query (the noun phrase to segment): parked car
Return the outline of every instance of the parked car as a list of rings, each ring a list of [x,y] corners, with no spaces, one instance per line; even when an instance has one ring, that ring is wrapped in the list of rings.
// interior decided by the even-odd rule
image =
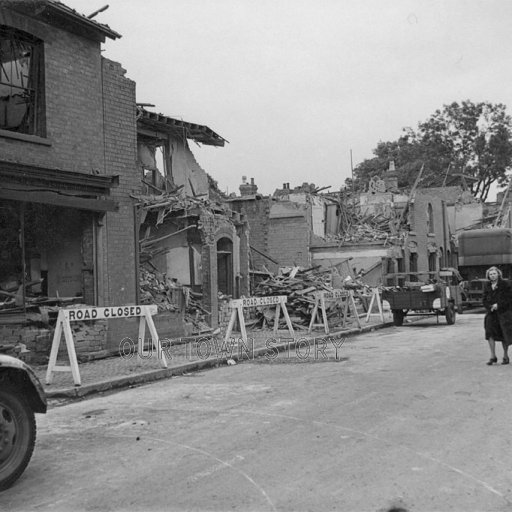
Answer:
[[[32,369],[25,363],[17,358],[0,354],[0,491],[7,489],[19,478],[29,463],[34,449],[36,437],[36,430],[35,413],[46,413],[47,405],[45,393],[41,384]]]

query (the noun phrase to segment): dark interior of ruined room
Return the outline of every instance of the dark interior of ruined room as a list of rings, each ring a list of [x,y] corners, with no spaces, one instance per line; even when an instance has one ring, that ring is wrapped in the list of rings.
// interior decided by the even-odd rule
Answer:
[[[88,249],[86,233],[91,221],[87,222],[87,214],[75,209],[63,208],[57,206],[11,201],[1,201],[0,206],[0,311],[12,313],[45,303],[84,300],[84,287],[90,288],[87,277],[88,268],[86,264]],[[92,264],[90,270],[90,280],[92,284]]]

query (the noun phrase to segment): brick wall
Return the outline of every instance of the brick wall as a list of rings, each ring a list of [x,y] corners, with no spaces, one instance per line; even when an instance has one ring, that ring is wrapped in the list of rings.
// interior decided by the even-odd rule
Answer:
[[[78,172],[89,173],[95,170],[105,173],[103,145],[101,85],[101,57],[100,44],[23,16],[0,9],[0,15],[4,23],[33,34],[44,41],[46,125],[46,145],[0,137],[0,152],[2,159]]]
[[[34,137],[30,140],[19,140],[0,134],[0,159],[24,164],[59,169],[87,174],[96,173],[104,174],[108,172],[105,166],[103,143],[103,121],[100,44],[96,42],[7,10],[0,9],[0,17],[3,23],[34,35],[43,41],[44,51],[44,77],[45,131],[40,138]],[[82,262],[76,262],[82,264],[82,283],[84,302],[91,304],[95,301],[94,293],[95,287],[93,271],[94,263],[92,233],[93,213],[83,214],[84,219],[88,216],[90,220],[84,221],[85,230],[82,234]],[[67,233],[75,237],[80,237],[80,232]]]
[[[436,269],[439,270],[439,258],[442,254],[442,265],[445,265],[445,257],[447,249],[449,249],[448,228],[448,219],[443,216],[443,201],[436,196],[428,194],[428,190],[417,191],[414,202],[411,209],[411,230],[414,234],[410,235],[409,239],[417,242],[418,254],[418,270],[420,271],[429,269],[428,258],[430,253],[429,248],[437,247],[436,258]],[[429,234],[429,203],[432,207],[433,228]]]
[[[270,256],[278,261],[280,266],[291,266],[295,265],[302,266],[309,266],[309,253],[310,227],[306,217],[293,217],[289,218],[278,218],[270,219],[267,251]]]
[[[252,269],[261,270],[264,266],[272,272],[276,272],[279,266],[291,266],[295,264],[302,266],[309,266],[309,251],[311,224],[308,206],[293,203],[283,202],[284,212],[288,206],[291,212],[296,211],[295,216],[286,217],[286,212],[283,217],[271,215],[272,206],[279,203],[269,198],[261,199],[230,201],[232,209],[245,214],[249,227],[249,244],[278,262],[277,265],[255,251],[251,251]]]
[[[0,326],[0,337],[4,346],[9,347],[2,350],[2,353],[23,359],[30,364],[45,364],[47,363],[53,337],[53,330],[48,328],[13,325]]]
[[[244,214],[247,220],[249,229],[248,238],[248,244],[262,252],[267,253],[269,226],[269,217],[271,198],[258,199],[248,200],[231,201],[230,206],[233,210]],[[263,265],[270,269],[272,264],[268,259],[259,254],[255,251],[251,251],[251,261],[253,269],[262,269]]]
[[[13,335],[11,338],[24,345],[28,352],[20,352],[21,344],[12,351],[12,355],[16,355],[31,364],[46,364],[48,361],[54,334],[54,329],[38,327],[22,326],[24,327],[16,326],[13,330]],[[89,359],[91,354],[105,351],[106,345],[107,322],[104,320],[95,320],[97,321],[79,322],[71,322],[71,328],[78,361]],[[62,335],[60,342],[57,360],[67,364],[69,361],[69,356],[64,335]],[[3,333],[8,332],[8,328],[4,326],[0,331]]]
[[[0,7],[0,19],[2,23],[32,34],[44,42],[45,108],[45,133],[40,137],[31,137],[21,140],[0,134],[0,159],[26,164],[89,174],[119,175],[119,187],[112,190],[112,198],[119,203],[119,211],[105,214],[90,214],[91,220],[82,234],[82,250],[84,301],[94,303],[97,297],[99,305],[119,305],[136,303],[136,257],[133,202],[129,195],[140,190],[140,180],[136,164],[135,83],[127,78],[120,64],[102,58],[99,43]],[[110,345],[117,346],[125,331],[137,335],[136,322],[108,322],[108,337]],[[92,271],[96,263],[96,284]],[[91,336],[91,344],[97,338]]]
[[[104,225],[101,230],[104,245],[101,276],[103,280],[101,288],[102,292],[98,302],[108,305],[117,305],[132,304],[136,302],[136,249],[134,215],[134,203],[129,194],[139,192],[141,185],[136,160],[135,82],[125,77],[125,71],[120,64],[103,58],[102,75],[102,86],[104,102],[104,131],[105,135],[104,146],[106,170],[108,174],[119,175],[119,186],[112,191],[112,196],[119,204],[119,212],[108,212],[104,219]],[[129,322],[110,322],[108,336],[109,346],[117,346],[122,338],[133,333],[133,329]]]

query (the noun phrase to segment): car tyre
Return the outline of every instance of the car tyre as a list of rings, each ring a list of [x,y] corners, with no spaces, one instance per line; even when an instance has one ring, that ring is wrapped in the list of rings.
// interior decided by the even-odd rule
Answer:
[[[9,386],[0,389],[0,491],[7,489],[19,478],[27,466],[34,450],[36,435],[36,424],[33,410],[18,390]]]
[[[456,314],[455,307],[453,303],[449,303],[445,310],[445,314],[446,320],[448,325],[452,325],[455,323],[456,319]]]
[[[404,321],[405,313],[401,310],[394,310],[392,311],[393,317],[393,322],[395,326],[402,326]]]

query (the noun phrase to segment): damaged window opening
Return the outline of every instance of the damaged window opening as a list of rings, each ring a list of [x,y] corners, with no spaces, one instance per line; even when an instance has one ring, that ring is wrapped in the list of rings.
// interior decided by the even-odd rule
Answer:
[[[222,238],[217,243],[217,266],[218,288],[221,293],[225,295],[233,295],[233,244],[231,240],[227,238]]]
[[[42,124],[43,124],[42,99],[43,95],[43,42],[27,33],[9,27],[0,25],[0,129],[32,135],[39,135],[44,136]]]
[[[430,253],[428,257],[428,270],[431,271],[436,271],[437,258],[437,254],[435,253]]]
[[[409,268],[410,273],[414,273],[418,272],[418,257],[417,253],[410,253]],[[411,275],[410,277],[410,281],[415,282],[419,281],[417,275]]]
[[[138,147],[138,155],[142,170],[142,181],[149,188],[148,193],[160,192],[165,189],[166,179],[167,173],[165,163],[165,149],[163,145],[159,144],[139,142]]]
[[[73,209],[33,203],[21,203],[14,201],[1,201],[0,206],[0,238],[2,242],[0,248],[0,313],[15,313],[31,310],[43,305],[75,303],[90,303],[94,300],[93,291],[94,284],[92,242],[92,214]]]

